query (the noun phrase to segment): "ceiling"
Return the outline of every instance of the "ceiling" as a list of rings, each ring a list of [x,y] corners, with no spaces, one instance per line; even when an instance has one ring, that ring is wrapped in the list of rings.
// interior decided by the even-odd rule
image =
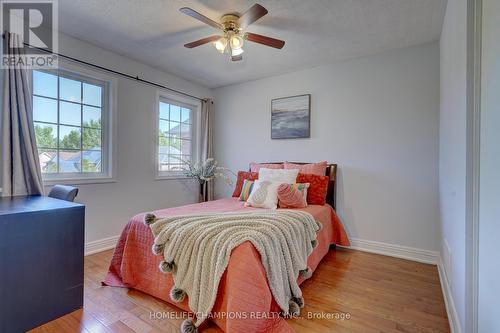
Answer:
[[[242,13],[257,1],[232,0],[59,0],[59,28],[64,33],[113,51],[165,71],[212,88],[228,85],[312,67],[340,60],[371,54],[385,50],[439,40],[447,0],[262,0],[257,2],[268,9],[269,13],[249,27],[248,31],[285,40],[286,44],[283,49],[279,50],[248,42],[244,46],[244,61],[230,62],[227,57],[220,55],[210,43],[193,49],[184,48],[183,44],[214,34],[218,31],[179,12],[179,8],[188,6],[217,21],[224,13],[233,12]]]

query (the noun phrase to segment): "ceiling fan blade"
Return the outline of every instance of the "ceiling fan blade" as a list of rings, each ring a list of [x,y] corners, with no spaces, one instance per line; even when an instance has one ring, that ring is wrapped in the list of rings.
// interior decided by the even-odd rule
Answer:
[[[180,8],[180,11],[185,14],[202,22],[216,28],[223,30],[223,26],[220,23],[216,22],[209,18],[192,9],[188,7],[182,7],[184,8]]]
[[[232,56],[231,59],[233,61],[241,61],[242,59],[242,55],[237,55],[239,56]]]
[[[253,33],[245,33],[245,38],[249,41],[261,44],[275,48],[280,49],[285,45],[285,41],[265,36]]]
[[[262,6],[258,4],[255,4],[250,8],[240,17],[238,21],[241,29],[245,29],[248,26],[262,17],[268,13],[267,9]]]
[[[221,36],[214,35],[195,41],[194,41],[190,43],[183,45],[187,48],[192,48],[211,42],[213,42],[219,39],[220,37]]]

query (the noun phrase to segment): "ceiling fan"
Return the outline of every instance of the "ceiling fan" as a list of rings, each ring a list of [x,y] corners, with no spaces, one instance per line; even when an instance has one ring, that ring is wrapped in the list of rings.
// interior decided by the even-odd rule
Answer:
[[[187,48],[192,48],[212,42],[217,50],[221,53],[229,55],[232,61],[238,61],[242,60],[243,46],[245,40],[279,49],[283,48],[285,41],[253,33],[249,32],[243,32],[247,27],[268,13],[267,9],[256,3],[242,15],[232,14],[226,14],[222,16],[219,23],[211,19],[188,7],[184,7],[179,10],[187,15],[222,31],[222,36],[218,35],[214,35],[183,45]]]

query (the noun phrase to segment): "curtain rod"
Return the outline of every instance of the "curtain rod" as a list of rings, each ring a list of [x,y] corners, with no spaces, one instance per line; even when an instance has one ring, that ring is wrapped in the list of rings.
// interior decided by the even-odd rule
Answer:
[[[59,53],[54,52],[51,50],[47,50],[37,47],[31,45],[27,43],[23,43],[25,46],[39,50],[48,53],[79,63],[102,70],[124,77],[134,81],[154,86],[160,88],[168,90],[175,93],[179,94],[202,101],[207,101],[207,98],[201,98],[178,90],[170,88],[166,86],[147,80],[143,79],[138,76],[134,76],[121,72],[92,63],[85,61],[69,56]],[[5,38],[5,34],[2,34],[2,37]]]

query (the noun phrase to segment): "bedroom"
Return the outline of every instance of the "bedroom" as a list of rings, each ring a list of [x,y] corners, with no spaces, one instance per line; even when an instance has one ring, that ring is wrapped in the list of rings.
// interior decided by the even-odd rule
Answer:
[[[499,7],[496,0],[213,1],[63,0],[55,1],[2,1],[2,89],[0,211],[0,332],[265,332],[500,332],[496,318],[498,261],[492,255],[498,230],[498,161]],[[218,166],[188,171],[189,166],[214,158]],[[223,229],[209,235],[208,223]],[[203,265],[195,253],[211,262]],[[223,245],[213,242],[225,236]]]

